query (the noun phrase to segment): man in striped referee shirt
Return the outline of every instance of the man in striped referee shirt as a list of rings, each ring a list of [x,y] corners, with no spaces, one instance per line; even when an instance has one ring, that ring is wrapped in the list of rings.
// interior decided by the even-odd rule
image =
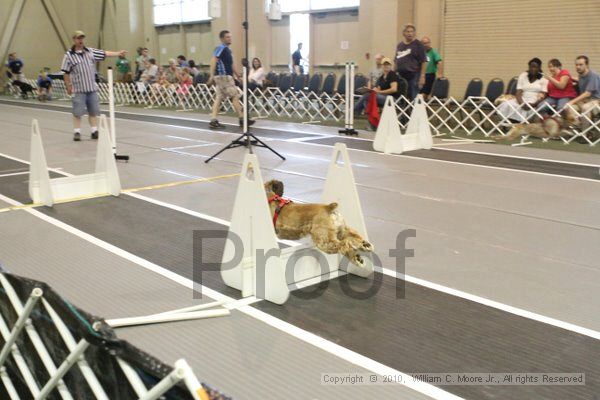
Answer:
[[[73,105],[74,141],[81,141],[81,117],[87,112],[91,129],[91,139],[98,139],[97,117],[100,113],[99,105],[98,88],[96,81],[96,62],[102,61],[107,57],[114,57],[127,54],[125,50],[117,52],[101,50],[93,48],[89,48],[84,45],[85,32],[80,31],[75,31],[73,35],[74,44],[72,48],[66,52],[62,62],[61,70],[64,72],[64,80],[68,94],[74,94],[72,99]]]

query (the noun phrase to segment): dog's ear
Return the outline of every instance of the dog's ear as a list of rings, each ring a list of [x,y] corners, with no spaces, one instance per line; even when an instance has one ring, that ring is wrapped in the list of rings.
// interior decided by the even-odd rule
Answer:
[[[284,190],[284,185],[282,181],[276,180],[272,180],[271,183],[271,187],[273,192],[280,197],[283,196]]]
[[[280,197],[283,196],[284,189],[284,185],[281,181],[273,179],[269,181],[264,184],[265,189],[267,192],[271,192],[275,194]]]

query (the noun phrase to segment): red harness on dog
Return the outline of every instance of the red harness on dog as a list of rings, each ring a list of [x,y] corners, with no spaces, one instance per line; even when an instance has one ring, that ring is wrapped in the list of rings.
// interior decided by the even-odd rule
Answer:
[[[275,194],[268,198],[268,202],[269,204],[275,201],[277,202],[277,204],[273,217],[273,223],[275,227],[280,212],[287,204],[292,203],[292,201],[288,199],[283,198]]]

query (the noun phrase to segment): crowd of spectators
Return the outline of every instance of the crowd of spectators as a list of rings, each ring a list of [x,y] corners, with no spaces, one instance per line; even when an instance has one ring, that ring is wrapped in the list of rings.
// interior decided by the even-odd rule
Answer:
[[[547,62],[548,73],[543,72],[543,63],[538,57],[528,61],[527,70],[518,75],[515,96],[498,105],[497,113],[505,120],[514,123],[528,121],[534,113],[545,112],[551,107],[559,112],[567,108],[585,113],[600,104],[600,76],[590,69],[588,57],[581,55],[575,61],[576,76],[571,74],[558,59],[552,59]],[[442,58],[427,36],[417,39],[415,25],[409,24],[403,28],[403,40],[397,44],[393,59],[381,54],[374,55],[375,67],[369,72],[366,86],[356,90],[363,96],[356,102],[355,109],[357,115],[363,112],[372,93],[380,107],[388,95],[398,98],[404,90],[409,101],[413,100],[419,92],[427,98],[431,95],[435,80],[444,78]],[[187,60],[183,54],[169,60],[167,66],[158,65],[155,58],[149,55],[148,48],[139,47],[134,61],[130,62],[123,53],[115,62],[116,82],[135,83],[139,91],[167,90],[179,99],[180,105],[201,73],[194,60]],[[33,95],[34,88],[27,83],[23,71],[24,62],[12,51],[6,63],[8,76],[14,85],[19,87],[23,96]],[[248,67],[248,85],[251,90],[262,89],[269,85],[267,74],[259,58],[253,58],[250,65],[243,60],[242,64]],[[43,101],[52,99],[52,81],[46,68],[40,72],[37,81],[37,98]],[[291,67],[296,74],[303,74],[302,42],[292,55]],[[236,86],[241,86],[240,77],[233,73]]]

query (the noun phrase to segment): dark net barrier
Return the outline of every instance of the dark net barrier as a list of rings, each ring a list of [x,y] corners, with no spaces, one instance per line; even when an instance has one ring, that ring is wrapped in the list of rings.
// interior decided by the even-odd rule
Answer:
[[[43,290],[43,299],[37,302],[30,316],[33,326],[52,360],[57,367],[66,359],[70,352],[43,300],[52,308],[64,323],[77,343],[83,339],[90,344],[83,355],[109,400],[126,400],[139,398],[119,363],[118,359],[128,364],[137,374],[148,391],[172,372],[173,368],[127,342],[118,338],[112,328],[101,318],[90,314],[73,305],[59,295],[45,283],[17,276],[0,270],[20,300],[24,305],[34,289],[39,288]],[[16,344],[26,363],[37,385],[41,389],[51,377],[28,332],[24,329],[18,337]],[[73,399],[80,400],[96,398],[76,363],[66,374],[63,380]],[[4,365],[11,381],[21,399],[33,399],[32,394],[12,355],[9,355]],[[0,313],[10,331],[15,325],[18,315],[7,289],[3,284],[0,288]],[[189,400],[195,398],[181,381],[160,397],[169,400]],[[207,400],[229,400],[230,398],[202,383],[202,388],[196,392],[196,399]],[[6,387],[0,382],[0,399],[11,399]],[[54,389],[46,399],[61,399],[58,389]],[[0,335],[0,348],[4,348],[5,342],[4,335]]]

